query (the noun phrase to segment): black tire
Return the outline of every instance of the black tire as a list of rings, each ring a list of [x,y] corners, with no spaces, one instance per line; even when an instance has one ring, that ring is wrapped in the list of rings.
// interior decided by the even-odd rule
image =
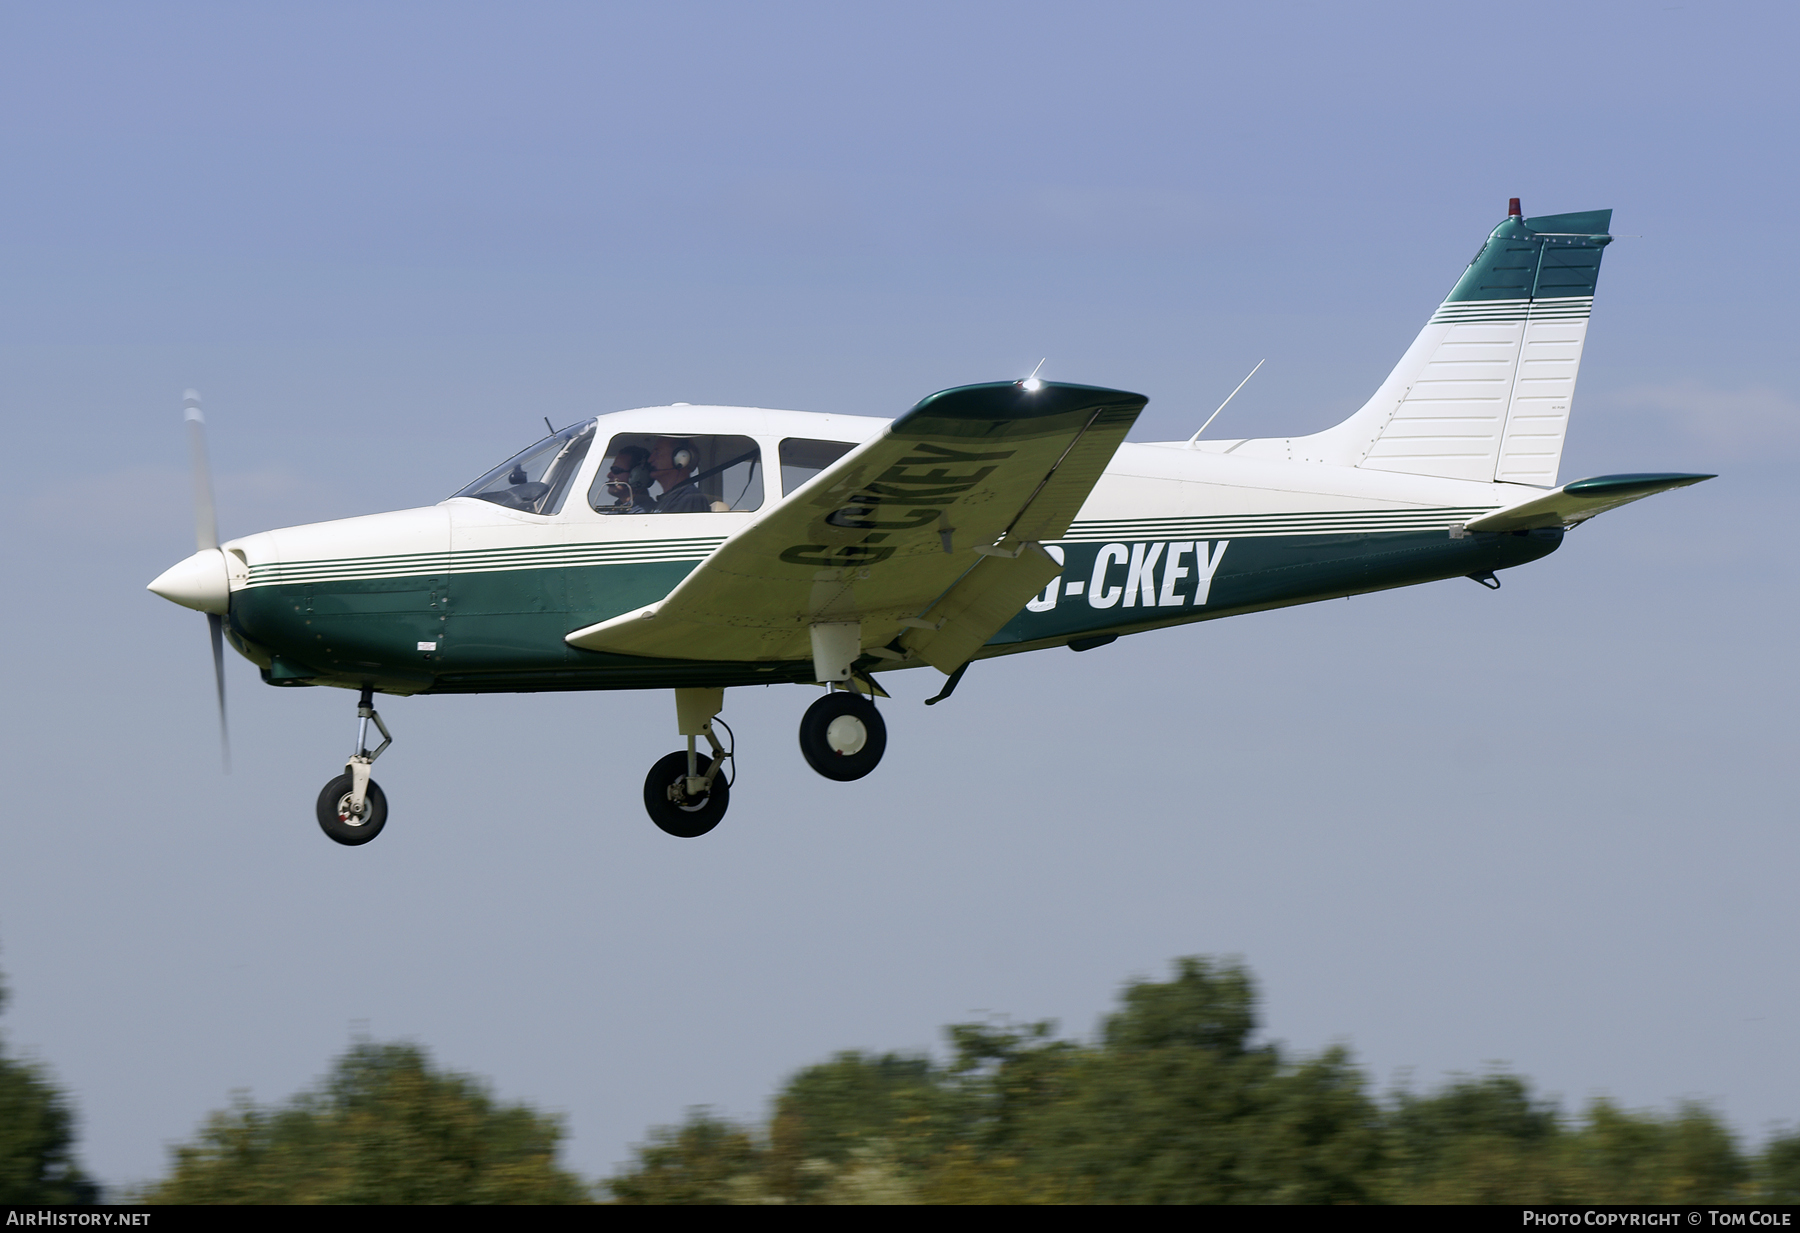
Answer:
[[[387,818],[387,805],[383,791],[372,779],[367,785],[362,819],[352,819],[349,815],[349,802],[353,788],[353,780],[348,772],[329,781],[320,793],[316,808],[317,819],[323,832],[335,842],[348,846],[359,846],[374,840],[383,828]]]
[[[707,794],[687,804],[670,799],[669,790],[688,774],[687,751],[677,751],[666,756],[653,765],[645,781],[644,796],[645,807],[654,824],[666,833],[681,838],[699,837],[713,830],[725,815],[729,802],[729,785],[723,774],[716,778]],[[706,774],[713,765],[713,758],[700,754],[696,764],[700,774]]]
[[[803,717],[799,730],[800,748],[809,765],[819,774],[829,779],[846,782],[862,778],[875,769],[885,752],[886,737],[885,724],[874,704],[862,695],[835,691],[812,703]],[[841,718],[855,719],[861,726],[861,745],[847,753],[832,744],[830,727]]]

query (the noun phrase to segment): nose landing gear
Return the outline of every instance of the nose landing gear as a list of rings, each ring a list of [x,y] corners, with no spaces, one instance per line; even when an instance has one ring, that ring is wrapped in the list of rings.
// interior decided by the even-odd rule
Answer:
[[[387,805],[383,791],[370,777],[371,764],[392,742],[392,738],[372,703],[373,688],[363,687],[358,706],[359,723],[356,752],[347,760],[346,773],[329,781],[321,791],[315,809],[320,827],[329,838],[342,845],[357,846],[370,842],[380,833],[387,819]],[[382,743],[372,751],[367,748],[368,727],[372,720],[383,738]]]
[[[325,834],[337,843],[349,846],[358,846],[372,841],[385,825],[387,810],[385,795],[380,786],[372,781],[366,781],[363,801],[360,807],[354,803],[355,787],[352,775],[346,774],[330,780],[321,791],[316,808],[318,822]]]

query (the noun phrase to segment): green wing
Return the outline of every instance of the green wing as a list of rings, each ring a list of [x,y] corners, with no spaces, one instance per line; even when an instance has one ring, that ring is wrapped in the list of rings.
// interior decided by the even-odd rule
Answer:
[[[1038,545],[1063,535],[1148,399],[1112,389],[1045,382],[1029,392],[1018,382],[958,387],[929,397],[721,546],[660,602],[567,635],[576,648],[639,656],[728,661],[810,660],[811,626],[860,622],[862,647],[883,659],[921,659],[948,673],[965,662],[1061,569]]]

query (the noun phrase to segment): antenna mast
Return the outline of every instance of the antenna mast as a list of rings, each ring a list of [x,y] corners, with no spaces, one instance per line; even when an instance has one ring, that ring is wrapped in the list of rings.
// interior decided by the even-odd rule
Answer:
[[[1210,424],[1231,400],[1255,374],[1266,361],[1266,358],[1260,361],[1208,418],[1190,439],[1187,444],[1189,448],[1194,448],[1199,438]]]

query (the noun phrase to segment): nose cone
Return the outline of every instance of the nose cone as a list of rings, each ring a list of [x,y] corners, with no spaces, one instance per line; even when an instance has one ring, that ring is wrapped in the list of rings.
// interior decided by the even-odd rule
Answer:
[[[200,551],[167,570],[149,583],[147,589],[172,602],[190,609],[223,616],[228,612],[229,592],[229,578],[223,550],[213,548]]]

